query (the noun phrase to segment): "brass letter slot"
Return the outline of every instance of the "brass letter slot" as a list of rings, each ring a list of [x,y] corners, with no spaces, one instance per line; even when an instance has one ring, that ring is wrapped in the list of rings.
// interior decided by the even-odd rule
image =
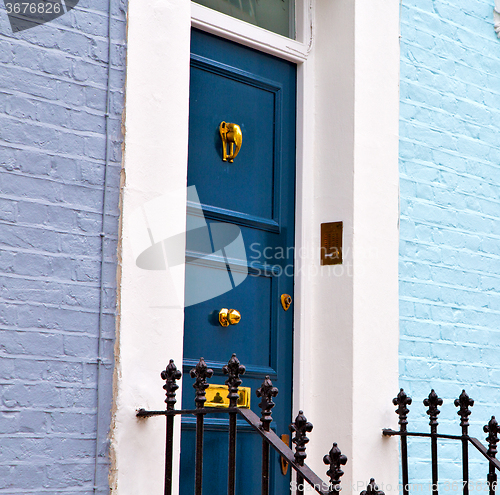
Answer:
[[[206,392],[206,398],[205,407],[220,407],[225,408],[229,407],[229,399],[227,398],[228,392],[228,387],[225,385],[210,384]],[[237,407],[250,408],[251,387],[239,387],[238,391],[239,393],[239,398],[237,402]]]

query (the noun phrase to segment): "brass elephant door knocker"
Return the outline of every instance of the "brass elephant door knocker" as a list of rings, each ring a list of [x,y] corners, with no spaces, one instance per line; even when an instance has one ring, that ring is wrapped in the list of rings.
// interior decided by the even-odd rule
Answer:
[[[241,147],[242,143],[242,132],[240,126],[236,124],[232,123],[226,123],[224,120],[220,125],[219,130],[222,141],[223,151],[223,161],[228,161],[226,162],[232,163],[234,159],[237,155]],[[229,153],[228,150],[228,145],[229,147]]]

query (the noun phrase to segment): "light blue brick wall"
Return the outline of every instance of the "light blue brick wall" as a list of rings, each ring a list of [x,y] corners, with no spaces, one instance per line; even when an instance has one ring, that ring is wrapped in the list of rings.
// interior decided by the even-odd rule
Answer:
[[[105,117],[108,68],[108,0],[81,0],[73,11],[47,24],[12,34],[3,1],[0,5],[0,493],[5,494],[93,494],[97,415],[97,373],[103,197],[105,158]],[[96,493],[108,493],[107,437],[109,430],[112,387],[116,265],[119,188],[121,161],[121,128],[125,67],[125,0],[111,0],[112,30],[109,186],[104,227],[104,301],[102,355],[104,360],[100,382],[100,429],[98,441],[99,464]]]
[[[400,383],[414,399],[410,415],[410,428],[428,431],[428,421],[422,401],[433,387],[445,401],[440,418],[440,432],[460,434],[454,401],[464,387],[476,402],[471,419],[471,434],[485,441],[482,427],[493,413],[500,416],[500,43],[493,30],[493,0],[403,0],[401,8],[400,184],[401,190],[400,267]],[[413,440],[410,445],[410,478],[430,481],[429,446],[428,440]],[[443,462],[439,476],[444,480],[461,480],[460,463]],[[460,446],[444,442],[440,448],[442,458],[452,462],[460,459]],[[474,480],[485,480],[487,466],[475,455],[472,470]]]

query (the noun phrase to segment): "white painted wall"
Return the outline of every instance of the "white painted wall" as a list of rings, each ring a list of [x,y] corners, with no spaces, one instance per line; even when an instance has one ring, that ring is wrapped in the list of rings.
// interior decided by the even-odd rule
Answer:
[[[381,428],[395,425],[396,419],[391,400],[398,392],[398,163],[399,1],[390,0],[382,5],[365,0],[315,0],[314,44],[309,48],[310,21],[308,3],[304,7],[303,44],[280,39],[275,43],[258,28],[247,29],[239,36],[237,24],[210,14],[204,21],[201,9],[193,4],[197,26],[215,32],[229,32],[228,37],[298,62],[297,243],[309,255],[298,261],[295,297],[295,409],[302,407],[314,427],[308,447],[308,462],[323,478],[326,469],[321,460],[335,439],[349,459],[344,478],[344,493],[349,492],[349,484],[375,476],[379,483],[398,484],[397,439],[382,439]],[[182,310],[152,308],[152,300],[171,299],[172,286],[156,272],[147,273],[136,268],[131,239],[134,229],[126,222],[134,210],[155,197],[186,184],[189,39],[189,6],[187,1],[150,1],[148,9],[137,0],[130,0],[129,15],[126,139],[122,253],[121,318],[117,348],[116,408],[113,443],[115,457],[114,486],[118,494],[160,493],[163,471],[164,426],[162,419],[135,420],[136,407],[163,408],[158,372],[165,367],[168,356],[181,363],[182,341]],[[343,220],[344,224],[344,266],[319,267],[320,223]],[[174,234],[184,223],[184,200],[179,196],[174,221],[163,235]]]
[[[177,293],[167,271],[150,271],[137,268],[136,262],[147,227],[158,237],[158,230],[153,220],[165,220],[165,237],[185,230],[188,124],[190,14],[190,4],[185,0],[129,0],[125,143],[122,203],[121,269],[119,276],[119,326],[116,339],[115,408],[113,419],[111,487],[114,494],[127,495],[163,493],[165,437],[165,419],[159,418],[138,420],[135,416],[137,408],[164,409],[160,371],[166,367],[168,358],[173,358],[178,365],[182,364],[183,288]],[[163,197],[170,198],[170,211],[151,210],[151,200]],[[176,274],[178,284],[183,287],[183,270]]]

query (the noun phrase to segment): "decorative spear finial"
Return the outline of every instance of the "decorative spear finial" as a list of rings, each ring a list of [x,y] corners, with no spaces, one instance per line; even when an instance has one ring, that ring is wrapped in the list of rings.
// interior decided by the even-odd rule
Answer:
[[[337,443],[333,443],[332,449],[330,450],[329,454],[324,456],[323,461],[325,464],[330,466],[326,474],[330,479],[330,483],[329,492],[332,493],[337,492],[337,493],[341,491],[340,483],[340,479],[344,473],[339,466],[347,464],[347,457],[341,453],[340,449],[337,447]]]
[[[369,483],[367,486],[366,490],[364,490],[359,494],[362,495],[386,495],[383,491],[378,489],[378,487],[375,482],[374,478],[371,478]]]
[[[500,429],[497,421],[493,415],[488,424],[483,427],[484,432],[489,434],[486,438],[489,445],[488,452],[487,452],[489,456],[494,457],[496,456],[497,450],[496,446],[499,440],[498,433],[500,433]]]
[[[472,412],[468,409],[474,405],[474,400],[469,397],[465,390],[463,390],[458,399],[455,399],[454,404],[456,407],[460,407],[457,413],[461,418],[461,423],[460,423],[465,435],[467,432],[467,428],[469,425],[468,418]]]
[[[229,398],[230,403],[230,407],[237,407],[237,401],[239,397],[238,390],[239,385],[241,385],[242,381],[238,376],[245,373],[245,367],[241,365],[235,354],[233,353],[231,358],[228,363],[228,364],[223,367],[223,373],[229,375],[225,383],[228,387],[229,392],[227,397]]]
[[[197,408],[202,408],[206,400],[206,394],[205,390],[210,386],[207,382],[207,378],[211,378],[213,375],[213,370],[208,368],[205,362],[203,357],[201,357],[195,368],[190,370],[190,374],[191,378],[196,378],[195,382],[193,386],[196,392],[195,402]]]
[[[406,425],[408,424],[407,417],[408,413],[410,412],[407,406],[412,404],[412,400],[404,391],[402,387],[397,396],[393,400],[393,405],[398,406],[395,411],[399,417],[399,425],[401,426],[401,430],[406,430]]]
[[[178,380],[181,378],[182,374],[180,370],[179,371],[171,358],[169,363],[165,370],[161,371],[161,378],[166,381],[166,382],[163,388],[166,392],[166,397],[165,402],[167,405],[167,410],[173,410],[176,402],[176,390],[180,387],[176,384],[176,380]]]
[[[306,445],[309,441],[308,436],[307,438],[306,433],[311,432],[313,428],[312,423],[308,422],[307,419],[304,415],[302,410],[300,410],[296,418],[294,423],[290,424],[289,428],[292,434],[292,442],[296,445],[294,457],[298,465],[304,465],[304,461],[307,456],[305,452],[306,450]],[[294,432],[296,436],[293,436]]]
[[[443,403],[443,399],[439,398],[433,388],[428,397],[429,398],[424,399],[423,403],[426,407],[430,408],[426,411],[430,418],[429,425],[437,427],[438,423],[437,421],[437,417],[440,413],[438,406],[441,406]]]
[[[272,421],[272,413],[271,411],[275,404],[271,398],[278,396],[278,389],[274,387],[268,375],[267,374],[260,388],[256,390],[256,396],[262,399],[258,406],[262,409],[261,420],[262,427],[265,431],[269,431],[270,425]]]

